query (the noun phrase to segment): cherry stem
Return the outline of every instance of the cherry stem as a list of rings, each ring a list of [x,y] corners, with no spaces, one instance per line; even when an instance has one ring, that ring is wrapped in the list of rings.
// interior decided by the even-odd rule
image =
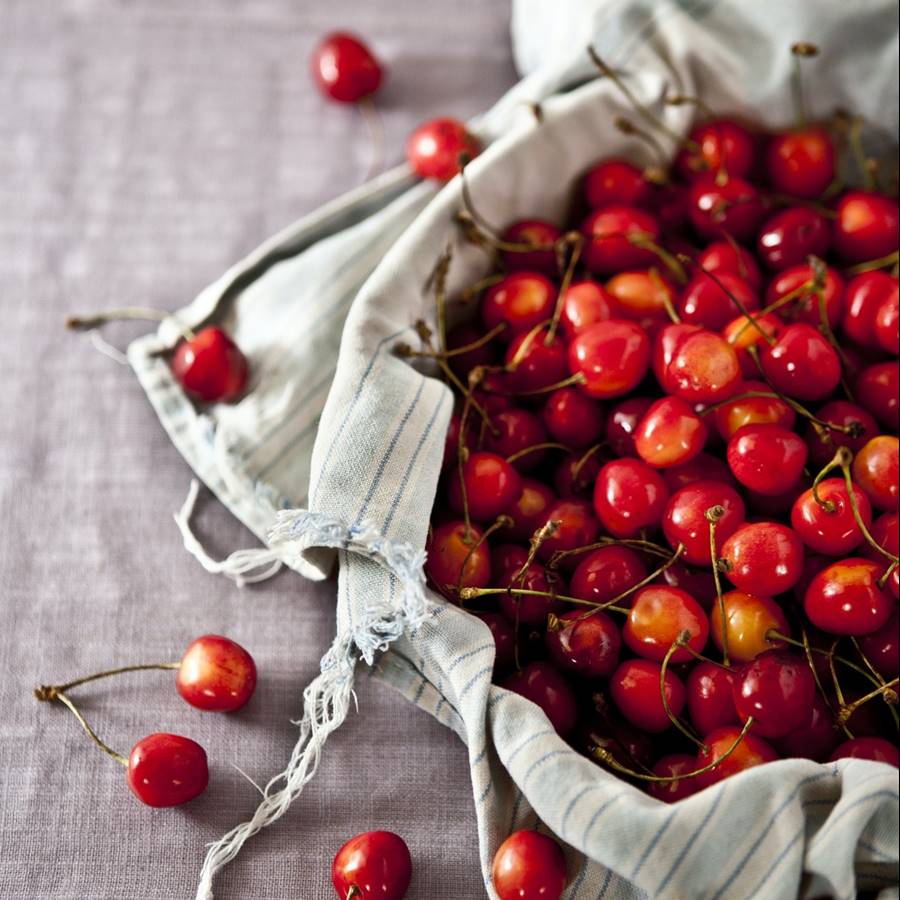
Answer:
[[[395,346],[395,352],[402,357],[414,357],[434,359],[447,359],[462,355],[480,348],[502,333],[507,328],[506,323],[500,323],[492,329],[470,343],[444,351],[416,351],[408,345],[402,343]]]
[[[671,549],[645,540],[631,539],[602,538],[598,541],[584,546],[567,550],[560,550],[553,553],[546,567],[552,570],[557,568],[562,559],[593,550],[613,546],[624,546],[641,550],[650,554],[669,559],[671,555]]]
[[[759,318],[772,313],[792,302],[810,293],[814,289],[815,285],[813,278],[808,280],[759,311]],[[749,321],[744,323],[734,336],[732,340],[736,341],[753,324]]]
[[[666,312],[670,320],[675,324],[681,324],[682,320],[675,308],[668,290],[661,277],[658,271],[655,267],[651,267],[648,271],[648,275],[658,292]]]
[[[677,257],[655,242],[643,232],[627,234],[627,239],[630,244],[649,251],[655,254],[667,268],[679,284],[683,285],[687,283],[688,278],[685,269]]]
[[[727,231],[722,233],[724,238],[731,247],[734,253],[738,268],[738,273],[741,278],[746,280],[749,276],[749,272],[744,257],[744,250],[734,237]],[[750,323],[745,323],[744,327],[748,327]]]
[[[801,625],[802,646],[807,663],[820,694],[830,712],[834,713],[831,700],[824,688],[820,678],[812,656],[813,649],[810,644],[807,632],[805,626]],[[769,641],[769,633],[767,632],[765,639],[768,644]]]
[[[847,726],[847,716],[842,719],[841,714],[846,705],[842,689],[837,675],[834,652],[838,646],[839,640],[836,640],[832,645],[830,650],[827,654],[829,668],[832,679],[839,708],[836,723],[844,732],[847,738],[852,740],[854,736]]]
[[[439,351],[443,354],[447,354],[446,315],[446,286],[448,273],[452,258],[452,252],[449,245],[439,259],[432,274],[434,286],[436,310],[436,317]]]
[[[885,683],[884,679],[865,654],[855,636],[851,636],[850,640],[867,669],[869,670],[878,682],[878,683],[883,685]]]
[[[696,106],[707,118],[712,119],[715,117],[715,113],[706,103],[702,98],[695,96],[680,94],[677,94],[666,97],[664,102],[668,105],[674,106],[691,105]]]
[[[662,660],[660,672],[660,693],[663,706],[667,716],[674,726],[687,738],[701,749],[705,749],[705,745],[672,711],[668,701],[665,681],[665,677],[669,663],[674,653],[685,646],[690,639],[691,633],[685,629],[671,645]]]
[[[57,700],[68,708],[91,739],[101,750],[123,766],[128,767],[128,759],[108,746],[96,733],[76,706],[60,688],[51,688],[48,694],[44,696],[45,686],[34,691],[38,700],[47,701]]]
[[[862,133],[865,123],[862,117],[856,116],[849,122],[848,139],[853,157],[863,181],[864,188],[868,191],[876,191],[877,184],[874,172],[865,151],[862,141]]]
[[[506,515],[500,515],[491,526],[487,528],[478,540],[473,543],[466,555],[460,568],[460,574],[457,586],[457,593],[461,598],[464,589],[462,583],[465,577],[466,569],[473,554],[488,538],[491,534],[503,527],[511,527],[514,523],[511,517]],[[468,538],[471,539],[471,533]]]
[[[513,358],[504,367],[504,371],[509,373],[515,372],[521,362],[541,331],[548,326],[549,320],[545,320],[532,327],[525,335]]]
[[[574,274],[576,266],[584,247],[584,237],[575,231],[566,236],[567,246],[571,247],[569,259],[562,278],[553,314],[545,339],[545,345],[550,346],[554,340],[562,313],[566,296]]]
[[[517,582],[522,586],[525,577],[529,568],[533,562],[540,547],[546,539],[555,535],[562,523],[558,520],[548,520],[544,525],[534,531],[529,541],[529,550],[526,559],[510,581],[511,585]]]
[[[506,396],[533,396],[555,391],[565,387],[576,385],[583,384],[586,380],[583,372],[578,372],[573,375],[552,384],[543,387],[525,391],[500,392],[494,391],[491,393],[501,393]]]
[[[363,891],[356,884],[352,884],[349,889],[344,900],[352,900],[357,897],[363,897]]]
[[[622,765],[604,748],[596,747],[592,752],[593,756],[618,771],[640,780],[659,783],[672,783],[701,775],[711,770],[730,757],[746,736],[755,720],[751,715],[746,721],[740,733],[731,746],[725,753],[708,764],[696,770],[678,775],[664,776],[648,775],[636,772]]]
[[[656,158],[656,165],[645,167],[643,173],[645,180],[653,184],[662,185],[668,183],[667,169],[669,164],[668,155],[654,135],[647,131],[638,127],[629,120],[621,116],[617,116],[613,119],[615,127],[624,134],[638,138],[650,146]]]
[[[795,112],[799,128],[805,128],[807,120],[807,113],[803,88],[802,65],[802,59],[817,56],[820,50],[814,45],[807,42],[797,42],[790,48],[793,56],[794,70]]]
[[[706,510],[705,517],[709,524],[709,533],[710,553],[718,606],[720,614],[723,662],[726,666],[730,666],[728,638],[728,625],[720,575],[718,553],[715,539],[717,524],[725,513],[725,509],[720,505],[716,505]]]
[[[628,615],[630,610],[614,605],[616,598],[606,603],[598,603],[571,596],[557,594],[553,592],[542,591],[520,588],[514,588],[510,586],[498,588],[484,588],[464,587],[460,592],[461,599],[466,600],[475,599],[479,597],[503,594],[510,594],[520,596],[532,596],[543,597],[589,607],[595,611],[608,610]]]
[[[362,117],[365,121],[369,132],[372,145],[372,157],[363,182],[367,182],[382,172],[384,165],[384,126],[382,118],[372,97],[368,96],[360,100],[357,105]]]
[[[847,274],[854,275],[889,267],[895,265],[900,259],[900,251],[894,251],[891,254],[858,264],[845,270]]]
[[[528,455],[533,452],[546,449],[553,449],[571,452],[571,448],[563,444],[555,442],[544,442],[532,445],[519,450],[506,458],[507,462],[512,463],[521,458]]]
[[[472,299],[478,295],[484,290],[500,282],[506,277],[505,273],[502,272],[489,275],[473,283],[462,290],[459,295],[459,299],[464,302]]]
[[[877,584],[880,589],[884,589],[885,586],[890,578],[898,568],[898,562],[896,561],[890,563],[884,574],[878,579]]]
[[[174,321],[181,333],[186,339],[191,340],[196,336],[193,330],[179,322],[172,313],[151,308],[137,307],[124,307],[90,315],[66,317],[65,327],[71,330],[82,331],[88,331],[96,329],[110,322],[126,320],[149,321],[163,322],[170,319]]]
[[[47,701],[54,700],[59,693],[70,690],[84,684],[109,677],[131,672],[153,670],[177,670],[181,666],[181,662],[168,663],[141,664],[115,668],[90,675],[59,685],[42,685],[34,691],[38,700]]]
[[[602,449],[607,445],[603,442],[600,442],[587,449],[578,460],[572,470],[572,475],[573,485],[580,485],[579,477],[584,467],[588,461]]]
[[[460,418],[459,434],[457,448],[457,473],[459,480],[463,510],[464,526],[463,542],[470,543],[472,539],[471,522],[464,474],[465,464],[469,457],[468,449],[465,445],[468,420],[468,412],[473,401],[471,394],[467,392],[465,398]]]
[[[833,331],[829,320],[826,302],[825,289],[827,274],[826,264],[818,257],[810,255],[807,262],[814,273],[814,290],[820,322],[819,329],[837,354],[841,363],[841,385],[847,397],[851,402],[855,402],[853,394],[844,375],[844,370],[848,364],[847,357],[840,345]]]
[[[895,689],[900,681],[896,676],[892,681],[883,684],[869,693],[848,704],[842,703],[837,715],[837,723],[840,727],[844,727],[856,710],[865,703],[879,696],[883,696],[885,702],[894,707],[899,700]]]

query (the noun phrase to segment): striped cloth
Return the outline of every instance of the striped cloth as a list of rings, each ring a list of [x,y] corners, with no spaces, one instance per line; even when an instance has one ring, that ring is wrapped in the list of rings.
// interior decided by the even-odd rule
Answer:
[[[268,558],[285,562],[307,577],[325,578],[338,563],[338,635],[306,700],[300,743],[282,781],[272,786],[258,816],[235,829],[208,857],[197,897],[211,897],[212,876],[254,832],[278,816],[312,774],[322,746],[351,700],[353,666],[359,656],[414,702],[453,729],[468,746],[486,890],[491,898],[490,863],[498,844],[516,827],[543,827],[565,841],[571,868],[566,898],[784,898],[826,895],[850,899],[863,889],[898,897],[898,789],[895,769],[856,759],[828,765],[790,759],[752,770],[670,807],[656,801],[576,754],[558,738],[537,706],[490,684],[494,647],[485,625],[424,590],[420,566],[453,398],[445,386],[391,353],[397,341],[412,339],[415,319],[431,317],[433,303],[425,287],[439,251],[452,245],[451,289],[470,283],[485,271],[481,251],[459,241],[452,223],[460,204],[458,181],[437,192],[397,169],[278,234],[177,314],[192,327],[213,317],[229,329],[251,360],[252,382],[237,405],[196,409],[181,393],[160,353],[179,339],[171,320],[129,348],[130,361],[166,429],[200,478],[270,547]],[[470,167],[470,184],[479,208],[498,224],[533,214],[562,220],[570,181],[594,159],[607,154],[641,155],[645,150],[609,126],[615,114],[630,113],[610,83],[596,80],[582,50],[591,41],[612,66],[627,72],[633,90],[680,132],[690,126],[691,110],[661,104],[666,89],[702,94],[709,104],[772,125],[790,120],[788,44],[799,39],[815,41],[823,50],[809,101],[820,116],[840,105],[870,116],[872,141],[894,145],[897,138],[897,22],[892,2],[861,0],[844,8],[820,3],[621,0],[617,2],[521,0],[514,5],[513,34],[523,81],[473,126],[490,146]],[[545,115],[539,125],[528,106],[539,99]]]

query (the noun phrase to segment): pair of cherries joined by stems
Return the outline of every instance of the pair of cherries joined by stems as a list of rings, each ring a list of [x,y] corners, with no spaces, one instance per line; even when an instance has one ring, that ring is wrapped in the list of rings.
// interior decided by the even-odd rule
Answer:
[[[216,635],[204,635],[191,642],[179,663],[146,664],[122,667],[82,678],[60,685],[44,685],[34,691],[40,701],[57,701],[68,707],[97,746],[126,768],[128,785],[138,799],[151,807],[169,807],[188,802],[203,792],[207,786],[209,777],[206,752],[198,743],[184,736],[168,733],[153,733],[137,741],[127,758],[108,747],[96,734],[69,695],[74,688],[93,681],[129,672],[157,669],[176,669],[176,688],[183,699],[199,710],[219,712],[233,712],[246,705],[255,690],[257,675],[253,658],[243,647],[228,638]]]

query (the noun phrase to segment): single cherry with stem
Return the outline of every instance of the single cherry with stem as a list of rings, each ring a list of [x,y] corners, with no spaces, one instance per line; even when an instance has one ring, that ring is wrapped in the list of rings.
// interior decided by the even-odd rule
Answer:
[[[477,156],[481,149],[478,140],[469,132],[464,123],[452,118],[437,118],[424,123],[414,130],[406,143],[406,158],[414,173],[422,178],[446,182],[461,172],[467,160]]]
[[[332,882],[340,900],[402,900],[406,895],[412,877],[412,860],[407,844],[399,835],[389,831],[369,831],[357,835],[345,843],[338,851],[332,863]]]

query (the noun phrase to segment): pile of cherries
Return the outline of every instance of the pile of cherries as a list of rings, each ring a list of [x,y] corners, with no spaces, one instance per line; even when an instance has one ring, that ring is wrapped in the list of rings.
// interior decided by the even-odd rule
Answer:
[[[516,221],[500,232],[484,220],[464,189],[460,226],[493,260],[492,272],[459,296],[457,324],[446,327],[445,258],[436,270],[437,332],[419,322],[420,350],[401,344],[398,353],[436,366],[457,395],[428,542],[427,574],[434,589],[482,619],[496,641],[495,681],[539,704],[559,734],[578,751],[671,802],[748,768],[783,757],[875,759],[897,765],[898,587],[898,208],[896,198],[875,187],[875,164],[862,159],[866,189],[844,187],[838,169],[837,130],[859,149],[858,122],[843,117],[830,129],[808,124],[764,135],[733,119],[710,116],[691,130],[669,170],[621,158],[602,159],[582,177],[569,229],[542,219]]]

